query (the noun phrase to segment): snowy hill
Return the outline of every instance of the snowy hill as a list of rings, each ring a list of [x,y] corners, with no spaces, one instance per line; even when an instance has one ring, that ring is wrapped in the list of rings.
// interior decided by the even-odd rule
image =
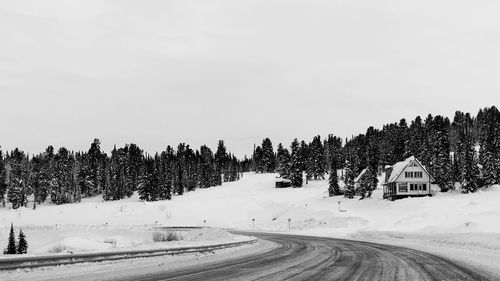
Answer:
[[[403,240],[422,241],[455,247],[472,247],[500,253],[500,185],[481,190],[473,194],[461,194],[457,192],[439,193],[433,197],[401,199],[394,202],[382,199],[382,190],[376,190],[371,198],[363,200],[350,200],[341,196],[329,198],[327,192],[327,181],[311,181],[302,188],[296,189],[290,188],[278,189],[274,188],[275,175],[247,173],[239,182],[226,183],[219,187],[187,193],[170,201],[142,202],[135,196],[129,199],[118,201],[104,202],[99,198],[86,199],[82,203],[57,206],[50,205],[42,206],[36,209],[0,210],[2,229],[0,241],[6,241],[6,234],[11,222],[16,226],[25,229],[29,238],[43,230],[44,234],[71,229],[83,230],[98,235],[107,227],[109,232],[124,228],[140,229],[145,226],[159,225],[170,226],[210,226],[252,230],[252,219],[255,219],[254,230],[295,232],[305,234],[377,240]],[[137,232],[136,237],[143,237]]]
[[[489,232],[500,233],[500,226],[497,222],[500,217],[500,185],[481,190],[474,194],[440,193],[433,197],[403,199],[392,202],[382,199],[381,190],[376,190],[371,198],[363,200],[350,200],[341,196],[329,198],[327,194],[327,181],[311,181],[302,188],[274,189],[275,176],[271,174],[258,174],[248,173],[238,182],[226,183],[222,186],[188,193],[181,197],[175,197],[172,201],[141,202],[136,195],[129,199],[105,202],[99,197],[83,200],[81,204],[53,205],[41,206],[36,209],[22,208],[16,210],[0,209],[1,224],[5,229],[12,221],[16,226],[35,227],[39,226],[74,225],[103,226],[107,223],[109,227],[155,225],[178,226],[176,225],[211,226],[245,229],[252,229],[252,219],[255,218],[255,228],[269,231],[288,230],[288,218],[292,220],[291,229],[297,231],[330,233],[338,235],[370,230],[374,231],[463,232]],[[339,200],[343,211],[339,213]]]

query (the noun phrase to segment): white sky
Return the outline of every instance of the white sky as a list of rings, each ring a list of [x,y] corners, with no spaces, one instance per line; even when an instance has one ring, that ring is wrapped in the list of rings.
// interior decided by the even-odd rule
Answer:
[[[500,0],[394,0],[264,1],[259,0],[237,1],[136,1],[0,0],[0,143],[4,150],[18,146],[29,152],[40,152],[49,144],[76,150],[87,150],[94,137],[100,138],[104,149],[109,150],[115,144],[136,143],[150,153],[184,141],[196,147],[204,143],[215,149],[218,139],[224,139],[229,149],[239,155],[250,154],[254,143],[260,143],[263,137],[270,137],[275,147],[279,141],[289,144],[293,137],[311,139],[316,133],[325,136],[330,132],[343,137],[365,132],[366,128],[430,113],[451,116],[456,109],[475,113],[483,106],[498,105],[500,88]]]

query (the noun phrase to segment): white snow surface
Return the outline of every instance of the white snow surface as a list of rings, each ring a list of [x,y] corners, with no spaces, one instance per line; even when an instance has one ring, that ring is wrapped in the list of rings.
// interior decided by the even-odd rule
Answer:
[[[118,246],[129,247],[139,244],[146,245],[151,238],[150,226],[207,226],[247,230],[274,231],[375,241],[408,246],[443,254],[482,266],[500,274],[500,185],[484,188],[473,194],[462,194],[458,191],[437,193],[433,197],[411,198],[394,201],[382,200],[382,189],[377,189],[370,198],[362,200],[345,198],[341,196],[328,197],[326,180],[311,181],[302,188],[275,188],[275,174],[246,173],[240,181],[220,186],[188,193],[182,196],[174,197],[172,201],[141,202],[135,194],[132,198],[111,202],[103,202],[101,198],[86,199],[82,203],[57,206],[51,205],[42,205],[33,210],[29,208],[14,210],[0,208],[0,241],[7,241],[8,230],[11,222],[25,231],[30,245],[29,254],[44,253],[61,243],[80,250],[106,250],[113,245],[102,241],[117,241]]]

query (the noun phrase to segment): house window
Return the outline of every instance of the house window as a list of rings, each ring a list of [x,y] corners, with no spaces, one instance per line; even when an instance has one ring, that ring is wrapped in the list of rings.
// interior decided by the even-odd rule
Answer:
[[[415,178],[423,178],[423,172],[415,172]]]
[[[425,191],[427,190],[427,185],[425,184],[422,185],[422,190]]]
[[[413,178],[414,177],[414,173],[412,172],[405,172],[405,177],[408,178]]]

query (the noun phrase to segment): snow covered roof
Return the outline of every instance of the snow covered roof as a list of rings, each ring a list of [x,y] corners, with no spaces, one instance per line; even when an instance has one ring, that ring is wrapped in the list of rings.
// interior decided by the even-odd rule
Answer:
[[[366,167],[354,180],[355,184],[356,182],[360,182],[359,181],[364,174],[366,173],[367,169]]]
[[[430,174],[422,164],[413,156],[412,156],[410,157],[409,157],[403,161],[397,163],[392,166],[392,170],[390,175],[386,183],[390,183],[395,181],[406,168],[410,163],[415,162],[432,178]]]
[[[288,179],[280,178],[275,180],[277,181],[276,182],[291,183],[292,181]]]

